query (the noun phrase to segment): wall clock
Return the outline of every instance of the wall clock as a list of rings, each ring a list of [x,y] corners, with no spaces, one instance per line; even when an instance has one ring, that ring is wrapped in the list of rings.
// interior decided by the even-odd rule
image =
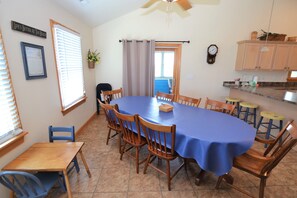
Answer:
[[[207,63],[212,64],[215,62],[215,59],[218,52],[218,48],[217,45],[213,44],[211,44],[207,49]]]

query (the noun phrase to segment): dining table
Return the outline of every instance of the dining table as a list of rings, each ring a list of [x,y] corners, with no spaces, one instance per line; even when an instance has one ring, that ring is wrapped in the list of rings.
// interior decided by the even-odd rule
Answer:
[[[86,170],[89,177],[91,177],[91,174],[81,149],[83,148],[84,142],[59,142],[55,143],[43,142],[35,143],[24,152],[17,157],[2,168],[2,170],[7,171],[25,171],[30,172],[34,171],[51,172],[63,172],[68,197],[71,198],[72,196],[70,184],[68,176],[67,169],[69,165],[77,154],[80,153],[80,155]]]
[[[111,101],[111,104],[117,104],[121,113],[129,114],[132,115],[137,114],[148,121],[164,125],[176,124],[176,135],[175,150],[183,158],[194,158],[202,170],[209,172],[213,172],[215,175],[220,176],[227,173],[231,170],[234,158],[244,153],[253,145],[256,133],[256,129],[250,125],[236,117],[227,114],[206,109],[189,106],[175,102],[171,102],[157,99],[155,97],[141,96],[127,96]],[[164,112],[159,110],[159,106],[165,103],[173,106],[173,110],[169,112]]]

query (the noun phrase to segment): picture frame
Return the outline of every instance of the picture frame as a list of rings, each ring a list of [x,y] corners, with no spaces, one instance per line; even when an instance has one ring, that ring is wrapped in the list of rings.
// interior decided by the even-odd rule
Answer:
[[[45,60],[44,51],[44,47],[42,46],[24,42],[21,42],[21,48],[24,68],[26,80],[38,79],[47,77],[46,67]]]

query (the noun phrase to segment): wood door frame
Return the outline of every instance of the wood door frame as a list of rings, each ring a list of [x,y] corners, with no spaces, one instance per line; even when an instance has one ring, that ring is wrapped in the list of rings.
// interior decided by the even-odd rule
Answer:
[[[174,57],[174,69],[173,73],[174,83],[172,83],[172,92],[175,96],[174,97],[174,101],[175,101],[178,94],[179,94],[180,82],[180,75],[181,57],[181,52],[182,44],[164,43],[156,43],[155,50],[156,51],[174,51],[175,56]]]

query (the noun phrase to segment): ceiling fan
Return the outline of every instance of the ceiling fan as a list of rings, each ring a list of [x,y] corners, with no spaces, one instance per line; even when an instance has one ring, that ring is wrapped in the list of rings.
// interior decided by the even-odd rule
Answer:
[[[149,0],[146,4],[141,7],[143,8],[147,8],[154,4],[155,3],[159,1],[165,1],[163,2],[173,3],[175,2],[181,6],[184,10],[188,10],[188,9],[192,8],[192,7],[189,1],[187,0]]]

